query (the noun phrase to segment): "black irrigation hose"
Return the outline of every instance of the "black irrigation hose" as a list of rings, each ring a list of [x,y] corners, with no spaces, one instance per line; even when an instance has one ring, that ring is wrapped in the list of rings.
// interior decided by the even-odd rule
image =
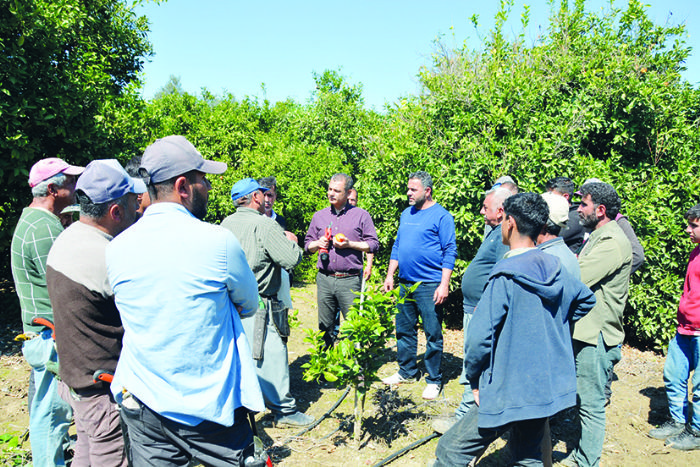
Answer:
[[[420,439],[396,452],[376,463],[373,467],[380,467],[385,465],[400,457],[409,451],[437,437],[442,436],[438,433],[435,432],[421,439]]]
[[[298,433],[287,438],[280,446],[284,446],[294,439],[299,437],[315,428],[317,426],[325,419],[340,405],[350,392],[351,388],[352,387],[348,386],[337,402],[324,414],[319,418],[315,422],[308,426]]]

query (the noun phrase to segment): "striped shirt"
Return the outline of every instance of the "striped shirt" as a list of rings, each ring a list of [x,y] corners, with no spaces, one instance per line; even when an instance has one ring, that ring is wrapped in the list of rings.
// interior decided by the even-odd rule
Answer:
[[[53,321],[53,314],[46,285],[46,262],[49,251],[58,235],[63,231],[59,218],[46,209],[27,207],[23,211],[15,230],[11,245],[11,267],[16,290],[19,298],[24,332],[38,332],[42,330],[43,326],[32,326],[31,321],[36,317],[42,317]]]

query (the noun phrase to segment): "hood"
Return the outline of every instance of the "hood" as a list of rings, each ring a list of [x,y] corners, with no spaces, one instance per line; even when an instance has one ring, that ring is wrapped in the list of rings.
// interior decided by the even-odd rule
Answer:
[[[553,255],[543,252],[538,248],[533,249],[519,255],[501,260],[492,269],[489,280],[495,276],[504,275],[509,277],[524,288],[531,290],[543,299],[550,302],[556,301],[561,297],[563,281],[557,280],[561,274],[561,261]]]

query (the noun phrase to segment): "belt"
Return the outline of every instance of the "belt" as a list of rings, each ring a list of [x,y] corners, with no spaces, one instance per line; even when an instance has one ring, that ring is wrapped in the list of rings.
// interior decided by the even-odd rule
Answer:
[[[351,272],[334,272],[322,270],[319,270],[320,273],[329,276],[338,278],[353,277],[361,275],[361,271]]]

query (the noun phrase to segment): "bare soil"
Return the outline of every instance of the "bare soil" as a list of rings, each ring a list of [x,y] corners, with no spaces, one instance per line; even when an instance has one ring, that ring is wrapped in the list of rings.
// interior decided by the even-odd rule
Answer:
[[[268,413],[257,414],[258,430],[277,466],[373,466],[397,451],[432,434],[431,419],[437,415],[451,415],[460,401],[463,388],[458,382],[462,358],[462,330],[445,330],[444,361],[445,388],[436,401],[425,401],[421,398],[424,382],[389,388],[375,382],[366,403],[361,449],[355,450],[352,438],[353,403],[354,394],[350,391],[340,405],[311,431],[301,434],[299,429],[280,429],[271,427],[272,416]],[[603,466],[700,466],[700,451],[684,452],[665,447],[662,441],[650,439],[645,433],[665,420],[667,409],[662,377],[664,357],[654,352],[640,351],[625,345],[623,349],[623,359],[615,368],[617,377],[613,384],[613,399],[607,410],[606,436],[602,462]],[[303,382],[301,364],[308,362],[308,344],[303,342],[304,328],[314,329],[317,324],[315,286],[309,285],[291,290],[298,311],[299,327],[293,330],[289,345],[292,391],[297,398],[300,409],[316,417],[321,417],[345,394],[345,390],[321,384]],[[0,311],[0,352],[0,433],[23,434],[28,426],[26,392],[29,370],[21,355],[20,346],[11,339],[22,330],[19,323]],[[576,431],[575,411],[569,410],[554,417],[551,421],[554,455],[570,452]],[[393,461],[391,465],[424,466],[433,456],[439,438],[435,437]],[[495,443],[476,465],[485,466],[498,466],[507,464],[508,456],[505,439]],[[380,378],[396,372],[395,347],[391,344],[382,358],[385,363],[380,372]],[[424,351],[424,339],[419,341],[419,359]],[[0,448],[0,465],[10,465],[2,457]],[[28,450],[28,441],[22,447]]]

